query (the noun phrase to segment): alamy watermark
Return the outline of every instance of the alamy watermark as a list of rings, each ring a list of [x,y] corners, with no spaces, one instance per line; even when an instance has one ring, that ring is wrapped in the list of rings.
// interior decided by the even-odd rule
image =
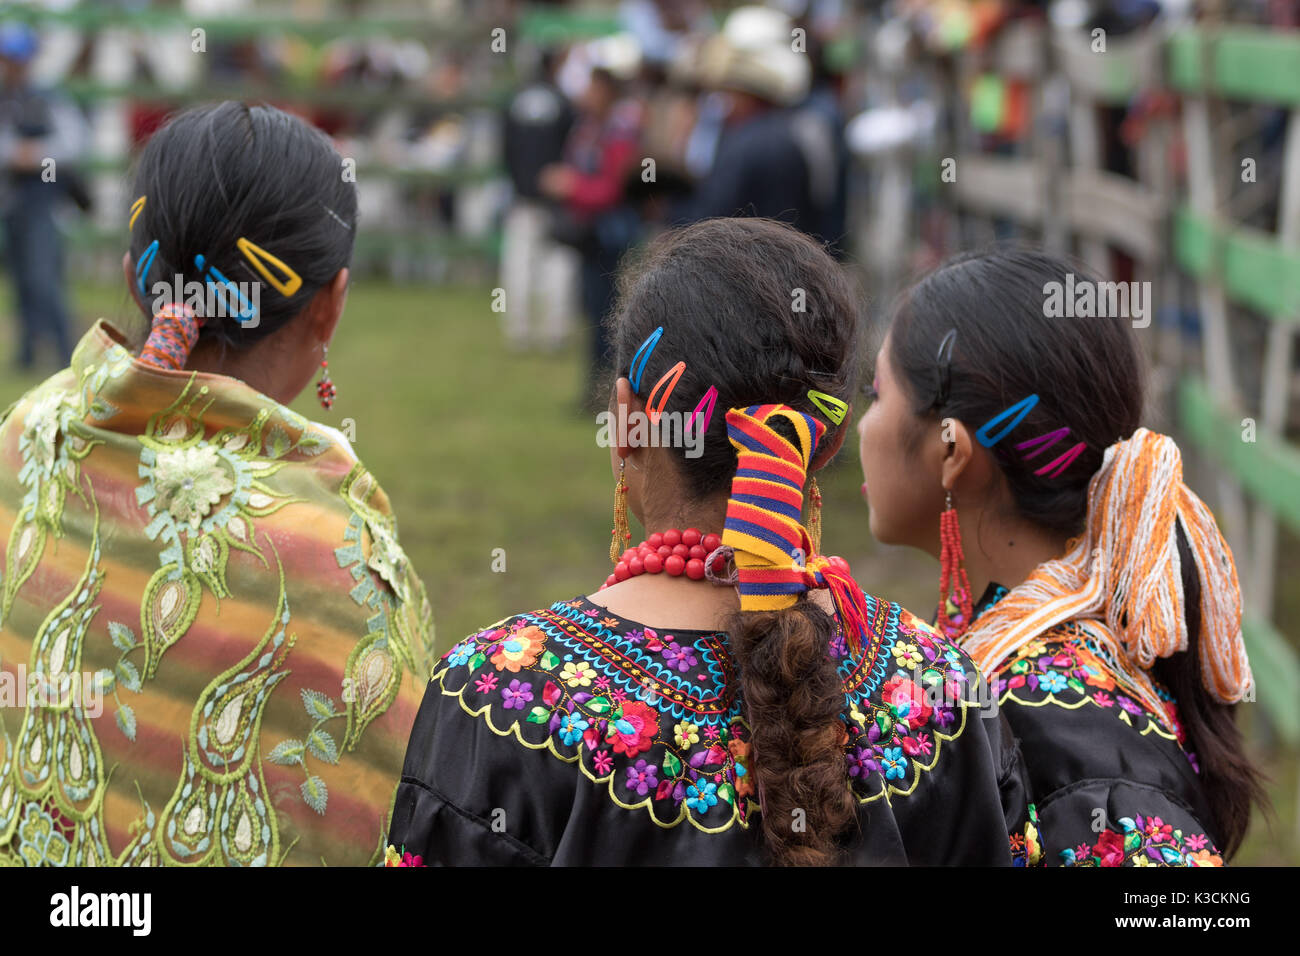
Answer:
[[[637,410],[629,411],[626,405],[619,405],[617,420],[614,413],[606,411],[596,414],[598,427],[596,442],[601,447],[679,447],[685,449],[685,458],[698,458],[703,454],[704,441],[703,414],[674,411],[663,412],[652,420],[650,413]]]
[[[24,708],[31,710],[41,707],[52,708],[80,707],[85,716],[93,719],[102,716],[104,708],[104,689],[97,675],[63,672],[52,678],[40,671],[28,673],[26,665],[19,663],[14,674],[0,669],[0,708]]]
[[[185,280],[183,275],[175,273],[173,283],[159,280],[150,287],[153,294],[152,311],[155,315],[170,303],[183,304],[206,318],[236,318],[245,329],[257,328],[260,323],[260,281],[235,282],[231,279],[222,285],[211,281]]]
[[[1043,311],[1047,318],[1083,318],[1132,317],[1132,327],[1139,329],[1148,327],[1151,323],[1152,291],[1150,282],[1097,282],[1087,279],[1076,280],[1074,273],[1066,273],[1065,282],[1049,281],[1043,285],[1044,302]]]

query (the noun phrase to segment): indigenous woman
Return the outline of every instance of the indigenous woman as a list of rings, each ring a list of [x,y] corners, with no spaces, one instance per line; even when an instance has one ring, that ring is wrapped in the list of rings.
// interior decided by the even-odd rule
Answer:
[[[1206,506],[1183,482],[1179,450],[1171,439],[1138,427],[1143,407],[1142,366],[1128,317],[1086,318],[1045,317],[1046,298],[1069,289],[1097,294],[1097,284],[1079,268],[1036,252],[1011,248],[953,259],[905,293],[877,357],[871,404],[858,426],[872,531],[881,541],[920,548],[941,559],[940,631],[961,644],[982,669],[1017,737],[1029,774],[1046,863],[1078,865],[1218,865],[1240,845],[1260,785],[1234,722],[1235,705],[1252,686],[1241,635],[1239,589],[1231,554]]]
[[[810,478],[842,445],[860,326],[845,278],[820,246],[785,225],[758,219],[706,221],[659,239],[644,262],[625,271],[613,332],[620,371],[610,404],[615,419],[631,424],[611,445],[617,479],[611,574],[601,589],[493,624],[453,647],[433,673],[411,738],[390,836],[394,856],[438,864],[822,864],[836,862],[1010,864],[1002,792],[1011,811],[1024,796],[1015,749],[1005,747],[997,719],[982,719],[980,678],[959,649],[899,606],[861,594],[842,561],[818,554],[818,493]],[[649,533],[642,544],[632,540],[625,516],[630,510]]]
[[[323,356],[343,310],[356,219],[355,187],[340,177],[341,159],[322,134],[278,109],[227,103],[182,114],[152,138],[138,161],[125,266],[129,289],[153,323],[142,348],[102,320],[86,334],[67,369],[33,390],[0,418],[0,677],[24,688],[18,709],[0,710],[0,865],[361,864],[380,861],[404,747],[419,701],[433,636],[425,593],[402,552],[388,500],[340,434],[285,407],[321,369],[323,403],[333,401]]]

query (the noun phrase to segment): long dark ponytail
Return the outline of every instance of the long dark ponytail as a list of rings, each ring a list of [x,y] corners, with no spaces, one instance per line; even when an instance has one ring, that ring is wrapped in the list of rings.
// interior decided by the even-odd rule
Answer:
[[[891,362],[914,400],[914,411],[923,421],[913,432],[918,442],[935,421],[949,416],[973,426],[987,421],[1027,395],[1037,394],[1040,400],[994,453],[1020,517],[1070,538],[1082,532],[1087,515],[1089,484],[1110,444],[1130,437],[1140,424],[1144,403],[1143,363],[1129,315],[1119,314],[1083,319],[1046,316],[1044,306],[1050,283],[1079,287],[1097,280],[1085,267],[1032,249],[1008,244],[952,258],[904,293],[889,329]],[[1251,804],[1265,802],[1260,773],[1246,756],[1233,705],[1218,704],[1205,689],[1197,663],[1201,586],[1185,538],[1178,532],[1189,648],[1157,661],[1151,672],[1176,697],[1189,748],[1196,753],[1219,847],[1229,854],[1237,849],[1247,829]],[[1055,478],[1037,475],[1040,459],[1031,462],[1004,452],[1018,435],[1039,436],[1064,425],[1070,427],[1070,442],[1086,442],[1086,450]],[[945,335],[957,329],[946,374],[935,359]]]
[[[663,410],[688,415],[711,385],[719,391],[700,456],[674,458],[688,495],[701,500],[727,494],[736,470],[736,456],[727,438],[724,409],[779,402],[828,422],[827,443],[838,429],[807,397],[811,388],[848,401],[856,385],[861,327],[854,293],[846,276],[819,244],[786,225],[762,219],[716,219],[665,234],[621,273],[619,306],[611,320],[618,366],[626,371],[638,346],[660,325],[665,331],[640,377],[642,398],[658,378],[681,358],[687,365]],[[835,862],[842,838],[857,819],[843,752],[843,687],[828,649],[834,634],[834,618],[805,596],[788,610],[736,613],[727,628],[751,732],[751,770],[762,798],[762,834],[772,863],[809,865]]]

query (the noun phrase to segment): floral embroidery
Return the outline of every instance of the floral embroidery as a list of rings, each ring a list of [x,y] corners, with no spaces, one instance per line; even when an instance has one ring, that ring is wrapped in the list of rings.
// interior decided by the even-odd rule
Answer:
[[[404,846],[401,851],[389,844],[385,852],[384,868],[393,867],[424,867],[423,857],[406,852]]]
[[[672,633],[638,626],[628,630],[603,608],[579,598],[493,624],[450,649],[432,680],[469,715],[485,720],[490,730],[532,749],[547,749],[605,787],[612,801],[626,809],[644,808],[658,826],[671,827],[683,822],[709,833],[747,824],[758,807],[749,763],[751,746],[725,633]],[[967,708],[975,705],[978,676],[966,657],[929,627],[899,607],[867,597],[872,638],[863,656],[850,659],[841,639],[830,644],[845,684],[844,739],[847,772],[860,802],[912,793],[938,761],[942,744],[964,732]]]
[[[1035,804],[1029,804],[1028,811],[1023,833],[1010,833],[1009,838],[1013,866],[1022,867],[1042,865],[1043,855],[1038,826],[1038,817]]]
[[[1159,712],[1147,712],[1135,694],[1125,694],[1120,671],[1106,650],[1071,623],[1060,624],[1042,638],[1027,643],[992,676],[990,682],[1000,704],[1011,703],[1032,707],[1050,704],[1072,709],[1090,704],[1113,712],[1118,719],[1142,733],[1153,733],[1182,745],[1186,737],[1178,718],[1176,704],[1163,689],[1157,688],[1165,707]]]
[[[1133,818],[1125,817],[1118,821],[1122,831],[1108,829],[1102,832],[1093,846],[1085,844],[1060,851],[1062,864],[1072,866],[1223,866],[1223,860],[1204,834],[1184,835],[1182,830],[1164,822],[1160,817],[1139,815]]]

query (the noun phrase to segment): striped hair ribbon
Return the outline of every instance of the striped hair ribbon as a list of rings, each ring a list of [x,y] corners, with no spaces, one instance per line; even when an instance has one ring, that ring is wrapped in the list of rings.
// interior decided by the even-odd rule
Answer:
[[[194,346],[198,342],[201,321],[189,306],[181,303],[167,303],[154,315],[150,334],[139,355],[141,361],[158,369],[178,371],[183,369]]]
[[[827,427],[819,420],[779,403],[729,409],[726,415],[728,436],[739,458],[728,504],[722,544],[733,549],[742,611],[774,611],[792,607],[809,588],[829,588],[850,650],[858,654],[866,627],[865,596],[849,574],[846,562],[813,554],[810,536],[799,521],[808,466]],[[787,422],[798,439],[795,445],[771,427],[777,419]]]
[[[1189,641],[1176,530],[1183,528],[1201,585],[1198,649],[1201,680],[1211,696],[1222,704],[1240,701],[1254,682],[1242,636],[1240,592],[1232,554],[1206,505],[1183,483],[1181,455],[1171,438],[1141,428],[1131,438],[1111,446],[1089,487],[1086,531],[1065,556],[1041,565],[1032,575],[979,617],[960,643],[985,673],[991,672],[1030,641],[1063,621],[1073,621],[1124,663],[1132,689],[1156,714],[1164,710],[1148,672],[1155,660],[1189,649]]]

